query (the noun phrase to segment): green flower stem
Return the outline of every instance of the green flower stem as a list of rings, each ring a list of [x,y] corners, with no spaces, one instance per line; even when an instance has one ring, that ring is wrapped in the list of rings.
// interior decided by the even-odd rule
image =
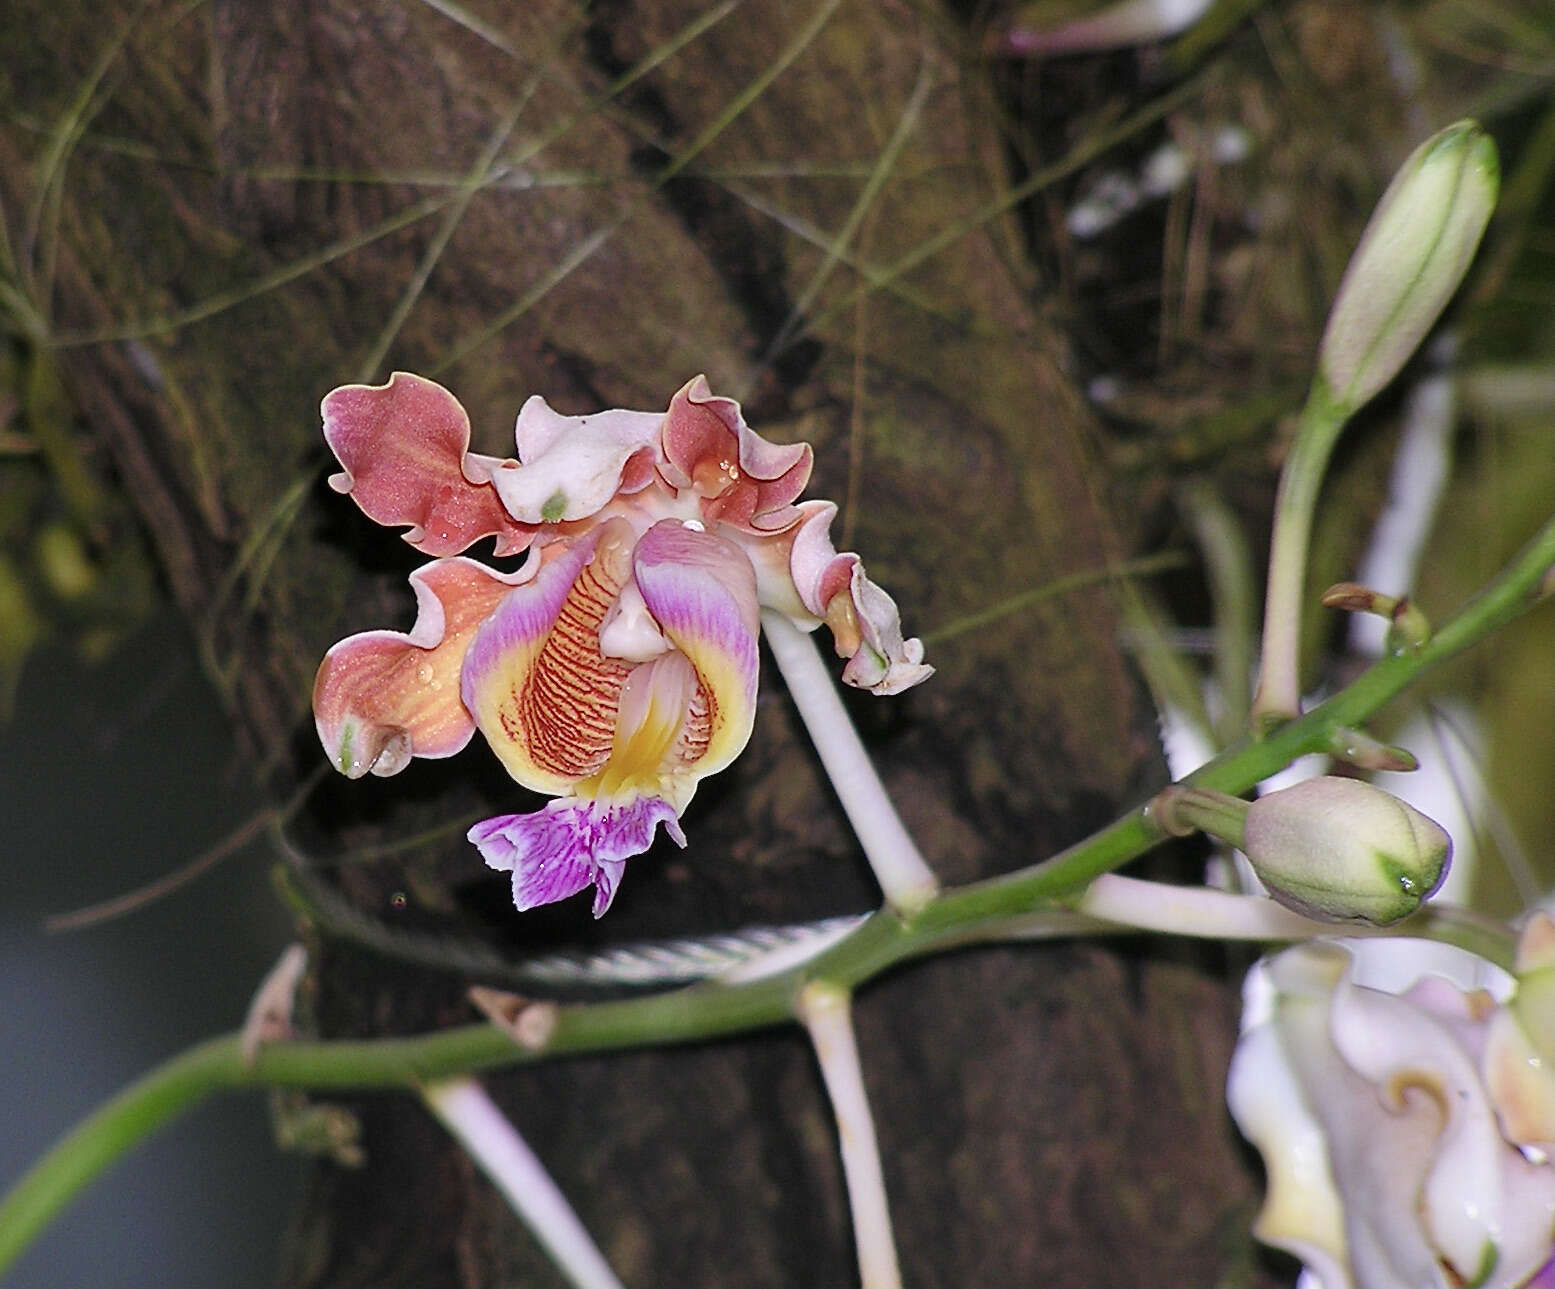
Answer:
[[[397,1088],[415,1090],[433,1080],[551,1057],[698,1040],[788,1021],[795,1015],[799,991],[813,979],[850,991],[902,961],[955,945],[1023,934],[1036,916],[1045,935],[1055,902],[1070,901],[1095,878],[1144,853],[1160,840],[1163,832],[1146,805],[1038,865],[939,894],[908,924],[889,909],[876,913],[839,944],[788,971],[737,984],[706,983],[652,997],[559,1007],[555,1032],[541,1051],[521,1051],[491,1024],[468,1025],[412,1038],[276,1043],[262,1047],[252,1066],[244,1062],[238,1033],[208,1040],[169,1060],[108,1101],[55,1145],[0,1201],[0,1271],[13,1262],[75,1193],[123,1153],[175,1116],[217,1090],[253,1087],[300,1087],[317,1091]],[[1550,521],[1481,594],[1421,647],[1382,658],[1340,693],[1261,740],[1246,741],[1207,764],[1184,782],[1237,795],[1304,754],[1327,747],[1336,730],[1356,727],[1428,670],[1493,633],[1550,592],[1547,580],[1555,562],[1555,521]],[[1500,958],[1500,933],[1428,908],[1418,932],[1414,918],[1402,926],[1406,933],[1425,932]]]
[[[1299,655],[1301,612],[1310,535],[1317,500],[1330,456],[1349,413],[1333,404],[1322,377],[1317,377],[1303,409],[1298,429],[1280,478],[1274,516],[1262,638],[1260,676],[1252,707],[1253,721],[1261,727],[1295,717],[1300,711]]]
[[[1245,824],[1250,805],[1247,801],[1216,790],[1195,785],[1172,785],[1156,798],[1156,806],[1162,823],[1173,835],[1187,835],[1199,831],[1239,849],[1243,847]]]
[[[1221,745],[1234,739],[1245,729],[1248,712],[1247,682],[1252,669],[1253,643],[1257,633],[1255,588],[1252,556],[1245,536],[1233,510],[1205,478],[1195,478],[1183,485],[1180,493],[1181,509],[1193,532],[1208,576],[1215,622],[1214,675],[1221,706],[1215,721],[1215,733]]]
[[[78,1191],[130,1148],[228,1083],[224,1074],[239,1057],[239,1037],[235,1034],[205,1041],[171,1059],[116,1094],[58,1142],[11,1189],[0,1206],[0,1271],[10,1265]]]
[[[1378,661],[1350,685],[1302,717],[1275,730],[1261,740],[1246,739],[1185,778],[1184,783],[1239,795],[1306,753],[1327,750],[1336,731],[1359,726],[1424,673],[1494,632],[1532,606],[1541,594],[1541,582],[1555,565],[1555,523],[1553,519],[1529,542],[1507,568],[1447,625],[1420,648],[1393,654]],[[1036,865],[1006,875],[944,892],[913,922],[914,930],[932,934],[1003,914],[1034,911],[1044,903],[1080,889],[1096,877],[1143,853],[1161,839],[1162,829],[1146,804],[1081,842]],[[847,940],[833,952],[846,951]]]

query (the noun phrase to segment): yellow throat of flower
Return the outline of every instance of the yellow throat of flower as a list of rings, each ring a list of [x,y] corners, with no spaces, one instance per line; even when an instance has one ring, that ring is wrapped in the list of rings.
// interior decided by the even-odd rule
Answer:
[[[700,688],[694,668],[684,654],[674,650],[634,669],[623,685],[618,709],[614,744],[608,760],[598,772],[575,785],[575,795],[592,799],[651,795],[671,797],[669,781],[682,760],[678,753],[687,717]]]

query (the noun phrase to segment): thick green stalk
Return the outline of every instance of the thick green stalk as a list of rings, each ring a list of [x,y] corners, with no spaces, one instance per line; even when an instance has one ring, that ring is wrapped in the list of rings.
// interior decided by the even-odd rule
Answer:
[[[997,938],[998,922],[1009,921],[1011,934],[1019,934],[1018,920],[1073,896],[1095,878],[1146,852],[1164,835],[1142,806],[1090,837],[1036,865],[939,895],[909,922],[882,910],[823,955],[777,974],[732,985],[713,981],[653,997],[558,1007],[554,1034],[541,1050],[520,1050],[491,1024],[469,1025],[414,1038],[354,1041],[284,1042],[264,1046],[252,1066],[244,1063],[238,1034],[208,1040],[163,1064],[111,1099],[54,1146],[0,1201],[0,1271],[19,1255],[73,1195],[114,1160],[166,1122],[217,1090],[265,1085],[326,1090],[417,1087],[439,1078],[571,1054],[692,1041],[792,1020],[801,988],[813,979],[851,990],[906,959],[931,953],[948,943]],[[1238,795],[1306,752],[1326,750],[1336,730],[1357,727],[1426,671],[1488,636],[1550,592],[1549,575],[1555,564],[1555,523],[1552,519],[1487,589],[1427,642],[1379,660],[1342,692],[1259,741],[1244,742],[1199,769],[1186,782]]]
[[[71,1198],[117,1158],[175,1117],[227,1084],[225,1072],[240,1057],[238,1036],[229,1035],[204,1042],[169,1060],[118,1093],[65,1136],[12,1188],[0,1205],[0,1271],[13,1262]]]

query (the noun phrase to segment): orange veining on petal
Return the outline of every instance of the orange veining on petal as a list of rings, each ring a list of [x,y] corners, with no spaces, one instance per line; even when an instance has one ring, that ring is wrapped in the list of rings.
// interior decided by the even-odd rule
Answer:
[[[501,718],[505,731],[526,743],[533,761],[544,770],[579,779],[595,773],[608,759],[613,745],[619,692],[633,664],[600,655],[598,639],[600,622],[630,575],[630,535],[612,533],[602,539],[591,562],[583,568],[566,598],[527,683],[513,705],[504,702]]]
[[[712,732],[718,709],[717,699],[706,683],[699,678],[696,691],[689,704],[685,720],[676,745],[676,756],[682,765],[692,765],[699,761],[706,753],[711,740]]]

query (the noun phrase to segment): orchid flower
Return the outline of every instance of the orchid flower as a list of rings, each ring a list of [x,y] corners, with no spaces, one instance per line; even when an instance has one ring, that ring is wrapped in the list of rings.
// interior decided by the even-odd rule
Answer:
[[[1307,1267],[1302,1283],[1332,1289],[1473,1285],[1488,1289],[1547,1283],[1555,1253],[1555,1014],[1549,1004],[1555,969],[1555,920],[1538,912],[1524,929],[1514,978],[1469,953],[1444,945],[1405,939],[1307,943],[1257,965],[1249,975],[1243,1033],[1231,1065],[1227,1096],[1234,1118],[1265,1159],[1269,1189],[1254,1234],[1296,1255]]]
[[[322,401],[325,437],[344,469],[329,481],[381,525],[406,525],[405,540],[435,559],[410,575],[419,613],[410,632],[368,631],[335,644],[321,664],[313,694],[318,733],[336,768],[349,777],[396,774],[414,757],[441,758],[463,750],[478,729],[517,783],[555,798],[541,811],[485,819],[467,834],[491,867],[511,873],[515,905],[522,911],[594,887],[594,916],[609,908],[627,859],[649,848],[659,826],[684,847],[679,820],[700,779],[729,765],[749,740],[755,710],[761,609],[777,610],[805,630],[828,624],[848,683],[881,695],[902,691],[931,675],[918,640],[903,638],[895,601],[866,577],[857,555],[835,551],[828,532],[837,507],[823,500],[796,501],[813,468],[810,446],[770,444],[747,426],[736,401],[714,395],[700,375],[681,388],[664,413],[617,410],[566,417],[532,396],[518,414],[514,460],[471,454],[469,418],[450,392],[426,378],[398,372],[383,386],[342,386]],[[489,536],[498,556],[528,552],[517,572],[502,573],[460,553]]]

